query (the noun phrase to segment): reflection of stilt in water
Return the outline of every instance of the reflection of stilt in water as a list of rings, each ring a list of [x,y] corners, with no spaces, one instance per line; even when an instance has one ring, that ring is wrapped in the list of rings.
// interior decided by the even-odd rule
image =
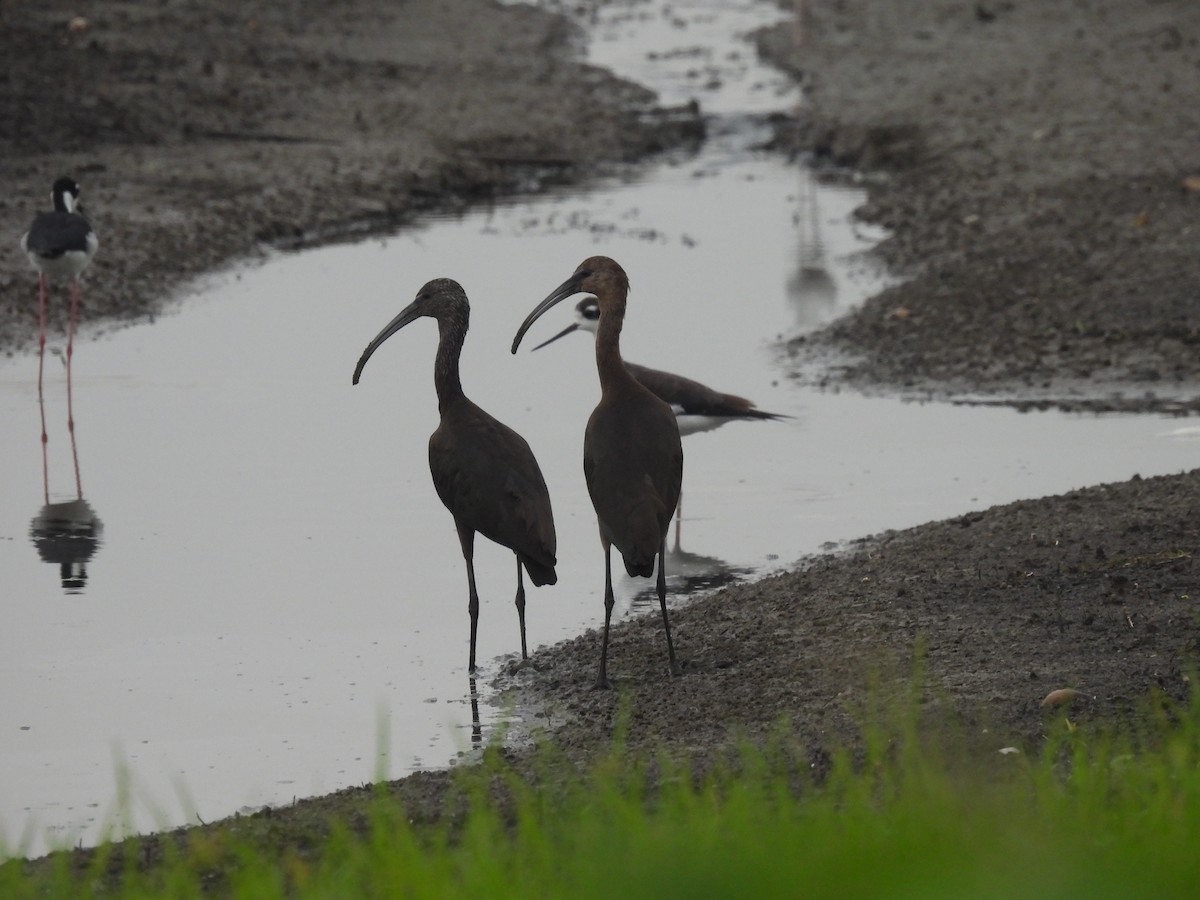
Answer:
[[[787,283],[787,294],[794,308],[798,326],[807,328],[822,324],[836,305],[837,287],[829,272],[821,233],[815,181],[813,173],[807,166],[802,166],[800,172],[800,184],[797,209],[794,218],[797,229],[797,268]]]
[[[67,375],[68,427],[76,491],[74,500],[50,503],[48,445],[44,396],[40,376],[38,398],[40,415],[43,469],[43,506],[31,522],[30,535],[41,560],[59,565],[62,587],[69,594],[81,593],[87,581],[86,565],[97,549],[103,529],[101,522],[83,496],[73,416],[71,353],[69,348],[66,358]],[[39,358],[39,376],[42,367]]]
[[[59,565],[63,591],[69,594],[83,593],[87,578],[86,565],[98,546],[102,532],[102,524],[86,500],[81,497],[75,500],[44,505],[31,523],[31,536],[41,559],[46,562]]]

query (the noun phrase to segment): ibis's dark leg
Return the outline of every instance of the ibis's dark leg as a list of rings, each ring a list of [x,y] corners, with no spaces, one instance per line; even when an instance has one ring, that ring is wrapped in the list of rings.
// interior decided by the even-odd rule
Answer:
[[[473,564],[473,551],[474,531],[456,522],[468,575],[469,591],[470,640],[469,669],[472,673],[476,671],[476,648],[477,628],[479,612],[479,598],[477,593],[475,576]]]
[[[525,616],[525,591],[523,585],[523,572],[521,563],[519,557],[517,560],[518,582],[515,603],[518,613],[519,618],[522,659],[527,661],[528,657],[526,639]]]
[[[615,604],[612,586],[611,573],[611,545],[609,541],[603,540],[605,560],[605,595],[604,599],[605,611],[605,617],[602,650],[598,679],[596,684],[596,688],[607,688],[611,686],[607,677],[607,650],[608,646],[611,616]]]
[[[657,581],[657,589],[662,615],[668,650],[670,671],[672,675],[679,675],[681,671],[676,660],[670,629],[666,600],[666,587],[665,566],[666,544],[665,537],[660,548]]]

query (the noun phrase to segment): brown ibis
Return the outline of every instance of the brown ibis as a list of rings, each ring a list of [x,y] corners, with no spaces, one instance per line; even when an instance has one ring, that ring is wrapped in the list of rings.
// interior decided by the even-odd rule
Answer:
[[[671,638],[666,599],[665,561],[667,532],[680,495],[683,461],[679,427],[671,407],[632,377],[620,354],[619,343],[630,283],[624,270],[612,259],[598,256],[585,260],[568,279],[534,308],[518,329],[511,348],[514,355],[524,335],[539,317],[564,298],[585,292],[596,296],[599,314],[595,345],[596,361],[602,396],[587,422],[584,439],[584,474],[597,517],[605,561],[605,624],[597,686],[608,686],[607,654],[613,599],[610,549],[615,545],[630,576],[651,577],[657,556],[657,591],[661,608],[671,674],[680,673]]]
[[[731,421],[774,420],[791,418],[785,415],[760,410],[750,399],[717,391],[697,381],[673,373],[650,368],[626,361],[624,366],[634,378],[658,397],[670,405],[676,417],[681,436],[713,430]],[[585,331],[595,335],[600,316],[599,305],[594,297],[586,296],[575,305],[575,322],[557,334],[534,347],[536,351],[575,331]],[[682,510],[682,498],[681,494],[676,514],[675,543],[679,544]]]
[[[20,245],[39,275],[39,393],[41,389],[46,332],[47,280],[52,279],[70,279],[71,291],[66,358],[69,375],[73,350],[73,337],[79,301],[79,276],[90,263],[99,247],[98,237],[86,217],[77,209],[80,187],[72,178],[62,176],[52,184],[52,210],[38,213],[21,239]]]
[[[519,434],[493,417],[466,397],[461,386],[459,361],[469,323],[469,303],[463,288],[451,279],[436,279],[423,286],[412,303],[403,309],[366,347],[354,371],[353,384],[357,384],[369,357],[393,334],[422,316],[436,319],[440,337],[433,371],[441,422],[429,439],[429,464],[436,492],[454,519],[466,565],[469,590],[470,640],[469,669],[476,670],[476,641],[479,606],[473,559],[476,532],[513,551],[517,560],[517,589],[515,603],[519,615],[522,659],[527,659],[523,570],[537,587],[556,583],[556,538],[550,499],[542,472],[527,442]]]

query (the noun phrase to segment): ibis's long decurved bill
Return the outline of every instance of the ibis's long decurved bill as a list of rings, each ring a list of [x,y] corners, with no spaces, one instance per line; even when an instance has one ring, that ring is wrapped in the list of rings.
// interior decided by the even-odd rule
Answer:
[[[360,357],[356,366],[353,377],[352,384],[356,385],[359,381],[361,373],[367,362],[372,355],[384,342],[398,331],[421,316],[419,301],[414,301],[397,315],[368,345]]]
[[[557,303],[568,297],[581,292],[579,285],[585,276],[577,272],[568,279],[535,307],[522,323],[514,338],[511,349],[512,354],[516,353],[523,336],[537,319]],[[560,337],[577,326],[574,326],[556,337]]]

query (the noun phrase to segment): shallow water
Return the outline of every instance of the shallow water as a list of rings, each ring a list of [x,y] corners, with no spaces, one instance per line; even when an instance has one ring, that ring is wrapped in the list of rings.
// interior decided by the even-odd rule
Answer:
[[[626,31],[708,47],[726,77],[700,95],[718,133],[698,157],[658,167],[637,180],[427,223],[397,236],[277,257],[258,267],[215,276],[155,323],[77,341],[73,385],[80,488],[89,508],[72,508],[77,545],[91,550],[83,585],[64,590],[58,566],[42,560],[30,525],[50,502],[78,501],[60,358],[47,356],[48,465],[43,471],[34,356],[0,364],[0,445],[11,474],[0,487],[0,578],[8,607],[0,644],[0,823],[9,846],[34,852],[50,843],[93,841],[104,825],[141,829],[217,817],[447,762],[473,739],[467,656],[466,578],[452,521],[435,496],[426,464],[426,440],[438,421],[431,374],[437,328],[426,319],[407,327],[374,355],[356,388],[349,380],[361,349],[428,279],[446,275],[462,282],[474,306],[463,362],[463,386],[475,401],[526,436],[539,458],[553,497],[560,549],[558,586],[529,591],[530,648],[577,634],[602,620],[602,557],[580,467],[583,425],[598,395],[590,338],[578,334],[532,354],[526,350],[570,321],[569,301],[542,317],[515,358],[507,349],[524,315],[586,256],[601,252],[619,259],[634,282],[622,347],[627,358],[685,374],[793,417],[783,422],[739,423],[685,440],[684,520],[671,586],[677,595],[778,569],[831,543],[1072,487],[1192,468],[1197,436],[1167,418],[1027,413],[812,392],[789,381],[774,341],[824,322],[883,284],[862,254],[875,237],[851,223],[857,192],[817,185],[786,161],[747,150],[760,137],[742,113],[794,103],[785,86],[728,36],[777,14],[768,3],[717,15],[702,4],[676,4],[665,30],[654,17],[597,22],[592,56],[647,81],[645,47]],[[475,551],[481,596],[481,683],[517,646],[512,555],[481,539]],[[625,615],[649,582],[620,578],[618,602]],[[664,75],[666,103],[687,94],[688,70]],[[128,801],[119,801],[117,771],[128,768]],[[482,704],[484,735],[499,712]]]

